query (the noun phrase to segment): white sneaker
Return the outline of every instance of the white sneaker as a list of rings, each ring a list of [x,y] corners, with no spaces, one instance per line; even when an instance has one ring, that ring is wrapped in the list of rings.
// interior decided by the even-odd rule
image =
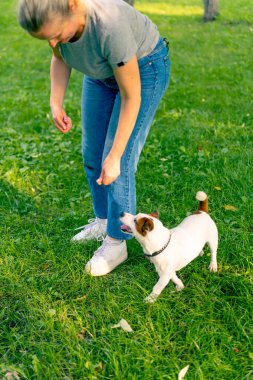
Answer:
[[[89,274],[93,276],[100,276],[105,275],[109,273],[116,267],[127,259],[127,249],[125,241],[120,242],[116,242],[111,241],[107,236],[104,240],[102,245],[95,252],[93,256],[90,260],[85,267],[85,271]]]
[[[95,218],[96,219],[92,219],[88,220],[88,224],[78,228],[75,230],[83,229],[70,240],[73,242],[83,242],[87,240],[97,239],[98,241],[103,239],[106,235],[106,233],[107,219],[103,219]]]

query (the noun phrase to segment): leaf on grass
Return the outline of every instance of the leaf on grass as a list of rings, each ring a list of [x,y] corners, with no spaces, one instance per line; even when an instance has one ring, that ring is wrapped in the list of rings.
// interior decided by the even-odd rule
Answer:
[[[217,186],[215,186],[214,189],[218,191],[221,191],[221,188]]]
[[[90,340],[94,337],[93,336],[86,328],[84,328],[79,332],[81,333],[77,334],[77,338],[80,340],[85,340],[83,339]]]
[[[17,380],[20,380],[20,378],[17,372],[15,371],[13,372],[7,372],[5,375],[6,379],[11,380],[15,380],[13,379]]]
[[[179,373],[178,376],[178,380],[183,380],[189,368],[189,365],[188,365],[182,369]]]
[[[49,309],[47,312],[47,313],[49,316],[53,316],[56,315],[56,310],[54,309]]]
[[[225,210],[230,211],[237,211],[237,208],[235,206],[231,205],[226,205],[224,206]]]
[[[49,264],[47,263],[45,263],[42,268],[44,270],[42,271],[47,271],[48,267],[49,269]]]
[[[181,151],[184,153],[186,153],[186,148],[184,146],[180,146],[179,149]]]
[[[85,300],[87,297],[87,295],[83,295],[83,296],[76,298],[75,301],[81,302]]]
[[[33,368],[35,375],[39,376],[40,362],[38,358],[37,355],[33,355],[32,358],[32,362]]]
[[[125,319],[121,319],[118,324],[116,324],[110,327],[113,328],[122,328],[124,331],[129,332],[133,332],[133,330],[126,320]]]

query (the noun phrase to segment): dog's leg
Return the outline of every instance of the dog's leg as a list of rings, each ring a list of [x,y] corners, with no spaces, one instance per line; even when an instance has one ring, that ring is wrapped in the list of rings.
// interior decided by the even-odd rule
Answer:
[[[144,301],[147,303],[151,303],[155,302],[155,301],[162,291],[167,285],[172,277],[171,274],[165,273],[167,274],[162,275],[159,279],[155,286],[154,286],[152,291],[149,296],[146,297]]]
[[[209,266],[209,270],[212,272],[217,272],[217,256],[218,240],[218,236],[214,236],[213,239],[208,242],[209,248],[210,246],[211,254],[211,261]]]
[[[176,289],[177,291],[181,291],[184,287],[184,285],[182,281],[177,277],[176,272],[174,275],[173,273],[172,280],[175,285],[176,285]]]

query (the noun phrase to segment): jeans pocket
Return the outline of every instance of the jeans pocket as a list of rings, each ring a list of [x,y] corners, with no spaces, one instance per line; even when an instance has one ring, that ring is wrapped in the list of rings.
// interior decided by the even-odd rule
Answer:
[[[147,67],[149,67],[151,65],[152,61],[149,57],[150,56],[145,56],[147,57],[144,57],[138,60],[138,64],[139,68],[140,71]]]
[[[153,88],[155,83],[156,83],[157,77],[157,72],[156,68],[154,64],[151,60],[148,60],[144,65],[139,67],[140,77],[142,89],[149,88]]]
[[[163,50],[164,49],[166,48],[164,42],[162,38],[160,38],[157,44],[153,50],[146,56],[139,59],[138,62],[139,67],[142,68],[149,65],[155,60],[160,58],[160,56]]]

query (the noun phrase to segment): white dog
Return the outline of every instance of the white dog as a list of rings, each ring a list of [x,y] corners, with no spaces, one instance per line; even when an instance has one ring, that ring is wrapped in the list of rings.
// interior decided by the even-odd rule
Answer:
[[[208,214],[208,200],[207,195],[203,192],[198,192],[195,197],[199,202],[199,206],[198,211],[187,217],[176,227],[170,230],[163,226],[162,222],[158,219],[158,213],[148,214],[144,214],[140,213],[135,216],[127,213],[122,213],[120,219],[123,224],[121,228],[123,232],[133,235],[139,242],[142,246],[146,257],[154,264],[159,275],[159,280],[153,288],[152,293],[144,300],[147,302],[154,302],[171,279],[174,282],[178,291],[182,290],[184,286],[181,280],[177,277],[176,272],[188,264],[199,255],[203,254],[202,250],[207,242],[211,251],[211,262],[209,266],[210,271],[217,272],[217,261],[216,257],[218,245],[218,233],[216,225]]]

